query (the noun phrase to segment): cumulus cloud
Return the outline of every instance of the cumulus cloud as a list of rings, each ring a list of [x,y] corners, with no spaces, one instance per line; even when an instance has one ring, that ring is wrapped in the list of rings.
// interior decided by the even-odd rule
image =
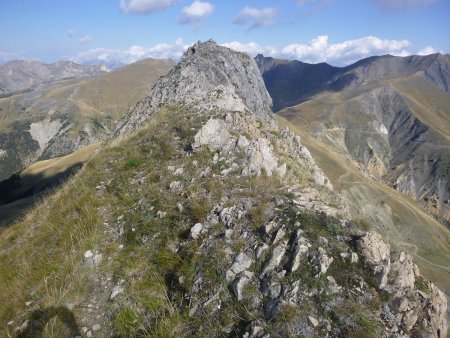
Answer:
[[[126,14],[149,14],[154,12],[161,11],[179,2],[181,0],[120,0],[120,10]]]
[[[276,17],[278,11],[276,8],[270,7],[260,9],[247,6],[240,11],[234,21],[235,24],[242,25],[248,25],[250,29],[261,27],[267,27],[271,26],[275,23]]]
[[[330,44],[328,41],[328,36],[324,35],[316,38],[305,44],[291,44],[279,49],[269,46],[262,46],[253,42],[243,44],[237,41],[224,44],[227,47],[247,53],[253,56],[259,53],[269,56],[288,59],[296,59],[305,62],[311,63],[328,62],[334,65],[346,65],[369,56],[376,55],[391,54],[401,56],[410,55],[407,49],[412,44],[407,40],[386,40],[371,36],[365,37],[358,39],[345,41],[340,43]]]
[[[119,49],[97,48],[91,49],[87,51],[81,52],[71,59],[72,61],[84,64],[103,64],[113,68],[132,63],[145,58],[170,59],[177,60],[181,57],[182,53],[190,46],[186,44],[185,45],[182,39],[178,39],[173,43],[161,43],[148,47],[136,45],[132,46],[125,50]]]
[[[413,54],[410,50],[412,46],[411,42],[407,40],[388,40],[372,36],[368,36],[353,40],[349,40],[337,43],[329,43],[328,35],[319,36],[304,44],[290,44],[280,48],[251,42],[245,43],[238,41],[233,41],[222,44],[223,46],[255,56],[260,53],[269,56],[286,59],[294,59],[309,63],[327,62],[336,66],[344,66],[370,56],[389,54],[399,56],[405,56]],[[79,53],[71,60],[79,63],[90,64],[103,64],[113,68],[134,62],[144,58],[151,58],[179,60],[183,52],[191,45],[184,43],[181,38],[171,43],[161,43],[149,47],[136,45],[125,49],[118,49],[96,48]],[[425,55],[443,51],[428,45],[416,54]],[[0,53],[0,60],[2,60],[2,53]]]
[[[86,35],[87,36],[80,37],[78,40],[79,43],[82,44],[87,44],[93,41],[92,36]]]
[[[258,54],[263,54],[269,56],[279,55],[279,52],[277,48],[270,46],[263,46],[257,43],[253,42],[246,43],[242,43],[238,41],[227,42],[221,45],[237,51],[243,52],[247,54],[252,56],[256,56]]]
[[[349,40],[339,43],[329,44],[327,34],[316,38],[305,44],[292,44],[287,46],[282,49],[280,54],[285,57],[311,63],[324,62],[341,65],[349,64],[363,58],[374,55],[390,54],[400,56],[409,55],[407,49],[412,44],[407,40],[390,40],[382,39],[373,36],[369,36],[353,40]]]
[[[198,23],[203,18],[212,14],[214,10],[214,6],[208,2],[195,1],[189,6],[187,6],[182,9],[182,16],[179,21],[182,24]]]
[[[382,11],[402,11],[410,9],[421,6],[426,6],[430,5],[439,1],[440,0],[369,0],[373,3]]]

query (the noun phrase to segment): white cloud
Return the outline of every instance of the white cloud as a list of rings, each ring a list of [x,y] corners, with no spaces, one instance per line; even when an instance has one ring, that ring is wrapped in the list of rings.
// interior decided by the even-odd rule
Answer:
[[[182,54],[189,46],[185,44],[182,39],[178,39],[173,43],[162,43],[147,47],[136,45],[130,47],[124,50],[119,49],[97,48],[91,49],[87,51],[81,52],[71,59],[72,61],[84,64],[103,64],[112,67],[116,67],[131,63],[146,58],[169,59],[178,60]]]
[[[417,55],[428,55],[438,53],[444,54],[445,53],[441,50],[437,49],[432,46],[426,46],[426,47],[422,49],[417,52]]]
[[[92,36],[86,35],[87,36],[80,37],[78,40],[79,43],[82,44],[87,44],[93,41]]]
[[[76,31],[74,29],[70,29],[67,34],[69,34],[67,35],[71,38],[74,38],[76,34]]]
[[[279,55],[279,52],[277,48],[270,46],[262,46],[257,43],[253,42],[247,43],[242,43],[238,41],[233,41],[231,42],[222,44],[222,46],[224,46],[237,51],[243,52],[252,56],[256,56],[258,54],[263,54],[268,56]]]
[[[372,2],[383,11],[401,11],[410,9],[421,6],[425,6],[430,5],[439,1],[440,0],[369,0]]]
[[[262,46],[254,42],[246,43],[235,41],[223,44],[225,46],[254,56],[259,53],[269,56],[287,59],[296,59],[305,62],[311,63],[328,62],[337,66],[347,65],[363,58],[375,55],[380,55],[389,54],[401,56],[410,55],[408,48],[412,44],[407,40],[386,40],[371,36],[361,38],[354,40],[349,40],[339,43],[329,44],[328,37],[325,35],[316,37],[306,44],[290,44],[280,49],[270,46]]]
[[[309,44],[292,44],[285,47],[281,50],[280,55],[292,59],[298,59],[305,62],[315,63],[320,62],[329,62],[333,64],[342,65],[349,64],[363,58],[375,55],[389,54],[401,56],[408,55],[407,49],[412,44],[407,40],[390,40],[382,39],[373,36],[369,36],[354,40],[348,40],[340,43],[332,44],[328,44],[328,36],[324,35],[311,40]]]
[[[161,11],[179,2],[181,0],[120,0],[120,9],[126,14],[149,14],[154,12]]]
[[[251,29],[259,27],[267,27],[271,26],[275,23],[276,17],[278,11],[276,8],[270,7],[259,9],[247,6],[240,11],[234,21],[235,24],[244,25],[249,25],[250,30]]]
[[[190,6],[187,6],[182,9],[183,14],[179,21],[181,24],[195,23],[199,22],[201,19],[212,14],[214,10],[214,6],[207,2],[198,1],[194,1]]]
[[[327,35],[319,36],[304,44],[290,44],[280,48],[263,45],[253,42],[243,43],[239,41],[233,41],[222,44],[223,46],[255,56],[260,53],[269,56],[285,59],[294,59],[309,63],[327,62],[336,66],[344,66],[370,56],[390,54],[400,56],[412,55],[411,48],[411,42],[407,40],[389,40],[371,36],[363,37],[359,39],[345,41],[337,43],[330,43]],[[104,64],[110,67],[115,67],[131,63],[144,58],[151,58],[179,60],[182,54],[191,44],[185,44],[181,38],[171,43],[161,43],[149,47],[136,45],[124,50],[118,49],[96,48],[77,54],[72,60],[79,63],[96,64]],[[416,54],[423,55],[439,52],[443,52],[429,45]],[[5,59],[0,52],[0,60]]]

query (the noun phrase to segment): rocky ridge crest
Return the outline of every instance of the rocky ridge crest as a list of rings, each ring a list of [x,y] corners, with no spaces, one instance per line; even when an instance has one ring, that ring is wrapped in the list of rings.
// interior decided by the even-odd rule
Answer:
[[[245,54],[234,51],[225,47],[220,47],[214,41],[210,41],[195,44],[186,51],[177,66],[166,76],[159,79],[153,87],[147,97],[130,110],[128,115],[118,126],[116,134],[125,134],[135,129],[144,122],[162,106],[171,103],[180,103],[206,111],[210,111],[216,109],[230,111],[251,112],[262,118],[270,120],[272,101],[260,76],[256,62]]]
[[[344,324],[345,320],[365,321],[361,319],[344,319],[349,313],[340,313],[338,309],[356,303],[369,322],[380,327],[375,331],[382,336],[407,337],[418,332],[428,337],[444,337],[447,330],[446,310],[447,302],[442,292],[422,276],[407,253],[392,254],[388,245],[374,232],[362,233],[354,231],[354,224],[342,218],[346,216],[344,200],[334,192],[327,178],[317,166],[306,148],[301,145],[299,137],[277,125],[268,111],[271,101],[266,91],[261,88],[262,81],[253,62],[245,55],[218,46],[212,41],[196,44],[186,52],[178,66],[155,84],[149,96],[132,109],[117,131],[119,135],[130,133],[165,105],[178,104],[184,109],[191,109],[209,117],[193,138],[191,148],[194,153],[206,148],[214,154],[210,164],[227,163],[229,167],[214,176],[219,180],[229,177],[273,175],[281,180],[284,191],[292,195],[291,199],[276,198],[267,205],[271,220],[256,230],[250,229],[244,220],[256,201],[252,199],[228,200],[214,206],[203,223],[196,223],[190,230],[190,238],[200,242],[201,255],[209,256],[223,236],[229,267],[226,271],[225,278],[232,293],[228,294],[220,285],[204,285],[202,274],[196,275],[189,297],[191,303],[190,316],[209,311],[220,315],[222,304],[231,296],[240,301],[246,300],[255,319],[245,327],[244,337],[266,337],[270,321],[285,315],[291,307],[296,308],[294,317],[274,329],[280,335],[312,335],[319,332],[327,336],[337,336],[350,333],[352,324],[355,330],[372,329],[369,323]],[[297,217],[305,212],[322,213],[323,217],[337,217],[337,228],[324,237],[304,230],[305,220]],[[298,177],[293,168],[306,169],[312,183],[300,187],[293,184]],[[170,191],[183,192],[183,185],[179,180],[169,184]],[[205,177],[211,174],[211,167],[206,167],[199,175]],[[239,251],[235,251],[236,241],[245,238]],[[317,309],[308,312],[296,311],[303,306]],[[344,281],[339,266],[351,276]],[[224,235],[217,231],[216,226],[225,225]],[[231,333],[233,329],[224,327],[225,332]],[[331,201],[325,195],[335,196]],[[250,285],[257,289],[249,292]],[[298,271],[303,271],[303,277],[299,276]],[[331,299],[321,301],[322,297]]]

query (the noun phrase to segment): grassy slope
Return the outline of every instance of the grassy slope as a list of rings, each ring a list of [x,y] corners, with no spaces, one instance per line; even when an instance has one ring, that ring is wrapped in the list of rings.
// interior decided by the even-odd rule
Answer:
[[[309,123],[305,121],[304,114],[300,116],[293,113],[293,108],[290,115],[286,115],[287,119],[277,115],[278,122],[282,125],[287,126],[302,137],[302,143],[309,149],[319,165],[330,179],[335,189],[343,195],[353,203],[353,213],[356,217],[369,220],[372,224],[377,225],[380,232],[385,234],[394,248],[405,250],[416,255],[416,262],[424,275],[434,281],[443,289],[450,293],[450,267],[448,263],[450,258],[450,234],[448,230],[433,218],[417,203],[399,192],[373,180],[369,180],[360,172],[356,168],[342,151],[328,143],[321,142],[311,136],[308,130]]]
[[[150,86],[161,76],[166,74],[173,66],[173,61],[147,59],[100,76],[76,81],[63,81],[55,88],[47,90],[39,94],[37,99],[32,101],[32,108],[27,98],[31,94],[22,94],[0,99],[0,131],[5,132],[11,122],[30,119],[30,117],[37,116],[53,115],[57,112],[65,112],[71,116],[73,120],[80,124],[96,117],[101,120],[107,117],[116,120],[124,115],[128,109],[148,92]],[[70,109],[64,108],[70,105]],[[23,109],[26,105],[27,110]]]
[[[230,263],[226,258],[225,249],[229,246],[235,253],[246,247],[248,240],[238,237],[224,247],[223,223],[216,224],[210,231],[216,233],[208,243],[211,247],[208,254],[202,254],[201,241],[188,240],[189,229],[197,222],[203,222],[213,206],[225,201],[225,207],[232,207],[237,199],[254,200],[249,214],[241,219],[248,232],[261,235],[260,226],[267,223],[266,206],[276,198],[289,198],[277,177],[244,177],[232,175],[218,180],[215,176],[229,165],[220,161],[212,165],[213,153],[206,149],[187,156],[184,151],[191,143],[198,128],[206,122],[207,117],[187,114],[179,110],[164,110],[149,120],[149,125],[121,143],[106,147],[92,158],[81,172],[45,200],[22,221],[0,232],[0,305],[0,336],[7,336],[26,319],[44,313],[72,316],[79,325],[89,327],[100,320],[101,330],[95,333],[97,337],[109,336],[113,330],[122,337],[145,336],[149,337],[224,335],[223,327],[237,327],[255,318],[251,311],[252,299],[239,302],[229,296],[228,284],[224,277]],[[221,312],[213,312],[215,304],[192,318],[188,315],[193,305],[185,298],[199,273],[208,287],[221,290]],[[328,236],[336,230],[336,224],[324,224],[324,220],[299,214],[296,209],[291,211],[286,226],[293,226],[299,216],[308,236]],[[60,319],[53,318],[43,327],[44,337],[73,336],[75,332],[61,323]],[[287,308],[286,313],[276,320],[289,321],[300,312],[305,316],[323,303],[319,300],[319,305],[306,303],[304,309]],[[88,266],[82,256],[88,249],[103,253],[103,262],[97,267]],[[120,283],[127,291],[116,301],[108,300],[112,289],[105,289],[105,283]],[[297,277],[304,286],[312,287],[324,281],[312,277],[306,266]],[[312,177],[293,167],[291,171],[296,184],[307,187]],[[332,270],[345,280],[358,275],[353,271],[346,270],[343,275],[339,263]],[[168,187],[173,180],[180,180],[184,186],[181,192],[173,191]],[[169,171],[168,165],[185,168],[182,176],[175,176]],[[355,306],[355,317],[374,315],[360,312],[368,309]],[[210,174],[203,177],[201,172],[210,165]],[[159,210],[168,213],[163,219],[156,216]],[[123,236],[117,236],[118,229],[123,225]],[[261,269],[264,261],[254,263]],[[211,290],[199,290],[207,295]],[[254,292],[250,285],[246,292]],[[352,269],[363,269],[350,264]],[[13,325],[4,325],[12,319]]]
[[[427,125],[433,130],[439,133],[443,138],[449,142],[448,147],[450,147],[450,96],[449,94],[439,90],[433,85],[419,76],[413,76],[406,79],[397,79],[392,82],[395,88],[400,92],[402,96],[408,99],[408,102],[413,114],[420,120]]]
[[[36,162],[28,167],[20,173],[20,187],[12,192],[17,196],[21,195],[31,190],[38,192],[45,186],[56,184],[55,180],[58,180],[64,173],[68,173],[70,169],[79,164],[85,163],[100,146],[100,144],[93,144],[77,151],[69,155],[48,160]],[[30,197],[22,198],[11,203],[0,205],[0,226],[3,224],[8,224],[21,215],[28,209],[32,207],[39,199],[39,197],[32,196]]]

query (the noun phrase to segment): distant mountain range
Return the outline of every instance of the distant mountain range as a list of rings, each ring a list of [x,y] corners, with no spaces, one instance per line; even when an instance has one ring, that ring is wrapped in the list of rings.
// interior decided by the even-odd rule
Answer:
[[[104,74],[110,70],[106,67],[101,65],[82,65],[69,61],[60,61],[55,63],[47,64],[39,61],[27,60],[12,61],[0,66],[0,95],[2,94],[30,89],[40,84],[63,80],[76,79]]]
[[[274,111],[294,124],[304,133],[333,153],[339,153],[366,175],[381,181],[419,201],[429,211],[444,223],[449,224],[450,216],[450,55],[433,54],[426,56],[395,57],[390,55],[368,58],[343,68],[334,67],[324,63],[312,65],[300,62],[266,58],[259,54],[256,59],[267,88],[274,102]]]
[[[310,64],[299,61],[276,59],[259,54],[255,59],[262,73],[266,86],[274,101],[273,108],[275,112],[287,107],[293,106],[308,100],[316,95],[326,91],[335,92],[355,87],[372,82],[390,78],[411,76],[415,74],[419,74],[433,83],[443,91],[450,92],[450,55],[435,54],[424,56],[397,57],[389,55],[372,57],[364,59],[346,67],[335,67],[326,63]]]

